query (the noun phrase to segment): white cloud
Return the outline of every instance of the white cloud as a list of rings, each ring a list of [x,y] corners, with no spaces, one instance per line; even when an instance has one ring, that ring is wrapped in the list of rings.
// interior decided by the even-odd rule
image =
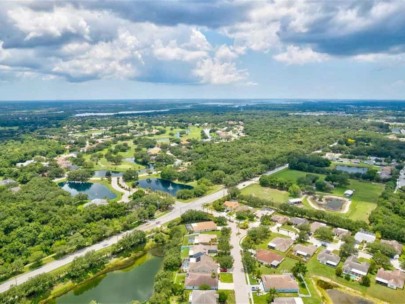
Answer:
[[[328,55],[315,52],[310,48],[308,47],[301,48],[293,45],[288,45],[285,52],[277,54],[278,55],[272,56],[275,60],[289,64],[300,64],[300,65],[308,63],[317,62],[322,62],[328,59],[329,57]]]
[[[201,79],[201,83],[208,84],[214,84],[218,85],[234,83],[240,82],[244,80],[248,77],[248,73],[244,70],[238,70],[235,64],[231,62],[222,62],[217,59],[213,59],[209,58],[203,60],[198,63],[196,69],[194,70],[194,74]]]

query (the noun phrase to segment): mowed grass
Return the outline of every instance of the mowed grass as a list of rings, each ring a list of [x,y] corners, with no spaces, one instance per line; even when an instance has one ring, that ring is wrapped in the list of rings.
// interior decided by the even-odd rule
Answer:
[[[350,183],[347,187],[341,188],[335,188],[332,192],[333,195],[344,197],[343,193],[348,189],[351,189],[355,191],[351,199],[352,201],[349,211],[342,215],[351,218],[349,219],[367,221],[370,214],[377,206],[377,201],[379,197],[384,189],[384,184],[349,179]],[[274,177],[287,180],[294,182],[300,177],[304,177],[308,174],[312,174],[314,173],[310,173],[294,170],[286,169],[275,174]],[[318,176],[322,179],[324,179],[326,175],[318,174],[314,174]],[[310,205],[305,204],[307,208]],[[335,212],[330,213],[339,214]]]
[[[276,203],[284,203],[288,201],[289,196],[288,192],[270,188],[262,187],[258,184],[253,184],[240,191],[244,195],[252,195],[262,199],[265,199],[270,200]]]
[[[220,273],[219,277],[221,282],[226,283],[233,283],[233,277],[232,273]]]
[[[343,277],[337,277],[335,274],[335,268],[327,266],[322,264],[317,261],[316,257],[313,257],[307,264],[308,274],[310,274],[306,276],[316,276],[325,277],[345,286],[355,290],[359,292],[363,295],[372,297],[389,303],[404,303],[405,295],[405,289],[399,290],[400,289],[394,290],[379,284],[376,284],[375,279],[375,275],[369,275],[371,282],[371,286],[367,288],[368,287],[361,286],[358,282],[345,280]]]

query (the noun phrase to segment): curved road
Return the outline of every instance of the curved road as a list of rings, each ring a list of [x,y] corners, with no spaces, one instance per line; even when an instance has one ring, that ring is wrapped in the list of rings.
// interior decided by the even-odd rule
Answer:
[[[12,286],[21,284],[38,275],[50,272],[72,262],[75,258],[83,256],[90,251],[96,251],[115,244],[127,234],[128,234],[135,230],[147,231],[178,218],[183,213],[189,210],[201,210],[204,204],[210,203],[227,195],[227,191],[225,188],[214,193],[197,199],[189,203],[176,202],[171,212],[164,215],[156,220],[146,223],[131,230],[118,234],[93,245],[82,249],[55,261],[49,263],[39,268],[34,270],[9,279],[0,285],[0,294],[11,288]],[[250,185],[258,182],[259,176],[251,180],[243,182],[237,186],[241,189]],[[288,167],[288,165],[284,165],[264,174],[270,175],[280,171]]]

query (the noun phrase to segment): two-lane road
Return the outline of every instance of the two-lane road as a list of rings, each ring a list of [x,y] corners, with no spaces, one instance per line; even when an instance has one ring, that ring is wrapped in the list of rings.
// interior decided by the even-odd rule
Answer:
[[[118,234],[95,244],[75,252],[62,258],[46,264],[39,268],[34,270],[9,279],[0,285],[0,294],[11,288],[12,286],[21,284],[38,275],[50,272],[70,263],[76,258],[83,256],[90,251],[97,251],[115,244],[124,236],[134,230],[140,230],[147,231],[178,218],[180,215],[189,210],[201,210],[204,204],[210,203],[227,195],[227,191],[225,188],[214,193],[197,199],[189,203],[176,202],[176,203],[171,211],[157,220],[149,222],[135,228],[135,229]],[[250,185],[258,182],[259,178],[257,177],[251,180],[240,183],[237,187],[241,189]],[[278,172],[288,167],[288,165],[285,165],[265,173],[267,176]]]

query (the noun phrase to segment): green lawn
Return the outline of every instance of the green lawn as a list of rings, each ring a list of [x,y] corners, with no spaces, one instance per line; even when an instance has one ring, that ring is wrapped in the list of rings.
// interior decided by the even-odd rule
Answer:
[[[189,248],[187,247],[183,247],[181,250],[181,258],[183,259],[188,258],[189,254]]]
[[[232,273],[220,273],[220,274],[219,278],[221,282],[226,283],[233,283],[233,277]]]
[[[270,200],[276,203],[284,203],[288,201],[289,196],[288,192],[270,188],[264,187],[262,187],[258,184],[253,184],[240,191],[244,195],[251,195],[264,199]]]
[[[226,304],[236,304],[235,293],[233,290],[220,290],[218,291],[226,293],[228,297],[227,298]]]
[[[264,266],[265,265],[261,265],[260,269],[263,275],[264,274],[280,274],[288,272],[291,272],[291,270],[298,261],[294,259],[287,257],[285,257],[285,258],[282,262],[277,268]]]
[[[384,188],[384,184],[376,183],[369,182],[350,179],[350,183],[347,187],[341,188],[335,188],[332,192],[333,195],[342,196],[347,189],[351,189],[355,190],[354,194],[351,199],[352,203],[350,207],[349,212],[341,216],[346,216],[354,220],[360,220],[367,221],[370,214],[376,207],[377,200]],[[305,176],[307,174],[312,174],[314,173],[310,173],[294,170],[286,169],[274,175],[274,177],[285,179],[296,183],[297,178]],[[316,175],[323,179],[325,176],[321,174],[315,174]],[[309,205],[304,202],[304,206],[311,208]],[[339,213],[331,212],[337,214]]]

